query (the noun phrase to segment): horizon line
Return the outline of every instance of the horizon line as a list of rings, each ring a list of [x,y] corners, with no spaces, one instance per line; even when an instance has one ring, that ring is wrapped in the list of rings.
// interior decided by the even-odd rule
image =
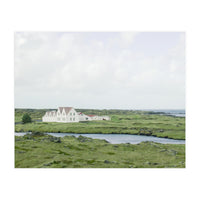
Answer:
[[[136,108],[132,109],[128,108],[77,108],[73,107],[73,108],[78,109],[86,109],[101,110],[187,110],[184,108]],[[14,107],[14,109],[58,109],[56,108],[31,108],[31,107],[29,108],[25,107],[27,108]]]

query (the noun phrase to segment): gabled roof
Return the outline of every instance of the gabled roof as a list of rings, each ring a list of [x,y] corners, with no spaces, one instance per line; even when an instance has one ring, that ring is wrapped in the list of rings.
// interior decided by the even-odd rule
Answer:
[[[56,111],[51,111],[51,114],[54,115],[56,114]]]
[[[68,114],[72,108],[73,107],[59,107],[58,109],[60,112],[61,114],[64,108],[66,114]]]

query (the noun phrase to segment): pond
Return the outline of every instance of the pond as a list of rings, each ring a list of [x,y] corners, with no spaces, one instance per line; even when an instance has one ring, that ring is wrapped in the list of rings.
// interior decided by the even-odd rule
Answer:
[[[84,134],[66,133],[48,133],[46,134],[51,135],[56,137],[73,136],[77,137],[81,135],[87,137],[94,139],[103,139],[107,141],[112,144],[129,143],[133,144],[137,144],[141,142],[147,141],[151,141],[159,143],[168,144],[185,144],[185,140],[177,140],[165,138],[160,138],[152,136],[137,135],[123,134]],[[15,133],[15,136],[22,136],[28,133]]]

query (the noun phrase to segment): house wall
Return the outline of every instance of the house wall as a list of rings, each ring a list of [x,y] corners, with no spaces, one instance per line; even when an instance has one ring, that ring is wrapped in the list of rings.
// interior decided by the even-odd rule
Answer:
[[[70,121],[70,123],[75,122],[79,122],[79,119],[78,114],[74,108],[73,108],[69,111],[70,112],[66,114],[65,110],[63,109],[61,113],[59,109],[58,108],[56,119],[57,117],[56,121],[59,122],[69,123]]]
[[[83,114],[78,115],[79,121],[86,121],[90,120],[90,117],[82,113]]]
[[[46,112],[44,116],[42,117],[42,121],[45,122],[56,122],[57,120],[57,116],[56,111],[52,112]]]
[[[72,108],[68,114],[68,122],[79,122],[79,118],[78,114],[74,108]]]

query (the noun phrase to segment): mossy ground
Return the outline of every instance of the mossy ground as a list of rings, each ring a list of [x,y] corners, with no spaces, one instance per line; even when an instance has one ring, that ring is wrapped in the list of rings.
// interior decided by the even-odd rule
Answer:
[[[33,135],[29,134],[24,136],[15,136],[15,167],[18,168],[185,168],[185,145],[167,144],[162,144],[151,142],[143,142],[139,144],[110,144],[104,140],[92,139],[81,136],[77,138],[73,136],[66,136],[62,138],[59,138],[48,135]]]

